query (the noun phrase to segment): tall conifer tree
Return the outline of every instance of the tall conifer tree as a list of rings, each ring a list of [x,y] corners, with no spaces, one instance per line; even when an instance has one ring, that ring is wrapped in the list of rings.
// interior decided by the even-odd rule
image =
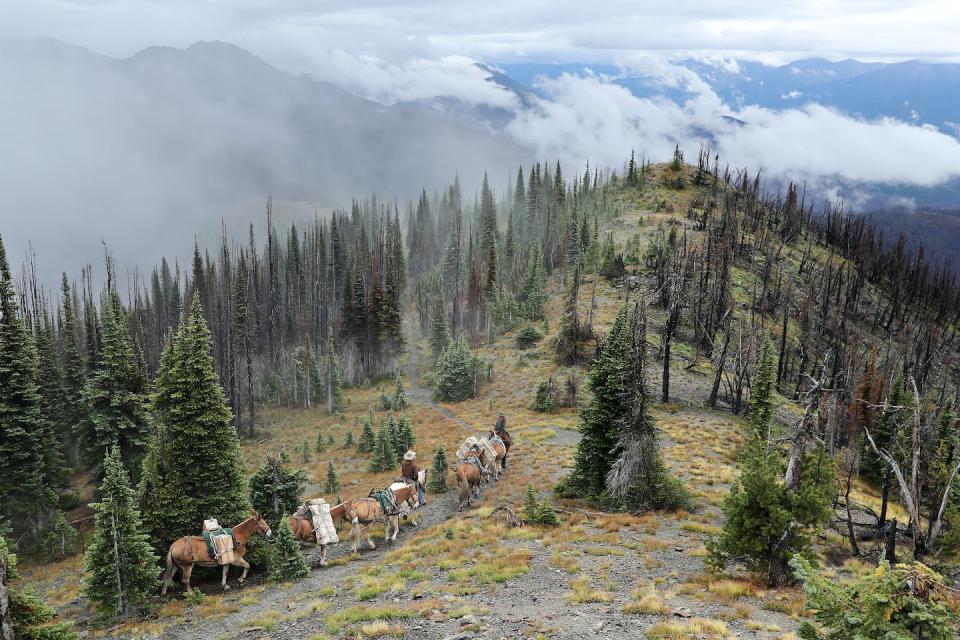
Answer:
[[[100,487],[101,501],[93,506],[95,513],[95,530],[85,558],[84,593],[101,615],[108,618],[124,618],[142,614],[159,584],[158,558],[149,544],[147,534],[143,532],[140,514],[135,505],[135,496],[130,484],[118,449],[110,448],[104,462],[104,479]]]
[[[158,425],[145,461],[140,497],[145,526],[156,540],[168,543],[183,535],[197,532],[204,519],[214,517],[226,526],[235,524],[246,518],[250,507],[242,453],[225,394],[214,371],[211,353],[211,339],[198,297],[196,293],[188,316],[183,318],[176,334],[165,349],[157,376],[154,403]]]
[[[127,325],[127,318],[118,294],[112,289],[106,293],[101,310],[102,330],[101,344],[96,364],[85,386],[83,394],[89,426],[83,429],[88,434],[87,455],[98,471],[108,449],[118,447],[125,466],[133,478],[139,477],[140,465],[148,437],[150,421],[146,384]]]
[[[48,431],[43,413],[43,405],[38,386],[38,357],[34,341],[21,316],[2,239],[0,237],[0,514],[24,529],[35,533],[56,497],[54,492],[46,482],[48,475],[44,467],[45,457],[43,449]]]

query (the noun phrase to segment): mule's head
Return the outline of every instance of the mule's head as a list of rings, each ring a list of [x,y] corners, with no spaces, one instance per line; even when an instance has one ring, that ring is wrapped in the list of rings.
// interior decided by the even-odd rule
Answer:
[[[268,540],[272,539],[272,531],[268,523],[259,512],[251,508],[251,515],[255,522],[255,533],[263,536]]]

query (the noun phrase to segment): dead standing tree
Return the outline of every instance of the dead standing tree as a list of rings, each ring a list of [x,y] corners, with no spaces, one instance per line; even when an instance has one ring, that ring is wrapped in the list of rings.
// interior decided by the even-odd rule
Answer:
[[[790,452],[784,476],[785,491],[789,494],[797,492],[800,488],[802,466],[809,443],[819,446],[823,446],[822,434],[817,433],[819,407],[825,395],[835,393],[834,389],[826,388],[826,383],[829,379],[826,363],[830,356],[824,358],[824,365],[819,379],[811,379],[811,385],[805,394],[804,413],[792,434],[786,439],[790,446]],[[790,549],[792,536],[800,523],[791,520],[782,533],[770,546],[770,552],[768,570],[768,585],[779,586],[786,584],[790,578],[789,567],[783,549]]]
[[[910,475],[909,481],[905,476],[902,469],[891,453],[878,447],[874,441],[869,429],[865,429],[865,434],[873,450],[890,468],[900,488],[903,501],[911,519],[911,529],[913,537],[915,559],[919,560],[932,548],[940,534],[945,513],[953,483],[960,468],[960,461],[953,467],[948,480],[945,484],[936,514],[930,514],[927,532],[924,536],[921,512],[921,491],[922,487],[921,476],[921,409],[919,392],[915,379],[911,376],[910,381],[914,397],[914,416],[911,440],[912,452]]]

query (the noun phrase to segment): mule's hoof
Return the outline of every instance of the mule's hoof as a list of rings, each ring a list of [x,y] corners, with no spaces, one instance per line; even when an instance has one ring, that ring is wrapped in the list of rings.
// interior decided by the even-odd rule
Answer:
[[[223,589],[226,591],[231,589],[231,586],[227,584],[225,584],[224,586],[223,584]]]
[[[326,567],[328,564],[325,560],[321,560],[320,565],[318,566],[322,567]]]

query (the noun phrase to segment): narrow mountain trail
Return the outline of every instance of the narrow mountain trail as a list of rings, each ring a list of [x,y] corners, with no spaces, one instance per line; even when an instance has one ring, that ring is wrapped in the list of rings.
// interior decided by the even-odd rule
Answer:
[[[419,379],[419,364],[421,360],[421,350],[418,344],[412,343],[410,347],[408,360],[405,369],[407,380],[407,387],[405,391],[408,396],[421,404],[429,407],[459,425],[466,430],[467,435],[472,435],[477,429],[450,410],[436,403],[433,398],[433,391],[429,388],[422,385]]]
[[[426,505],[416,512],[417,528],[406,519],[401,522],[401,530],[395,543],[385,542],[380,532],[373,539],[377,549],[371,549],[363,542],[357,555],[351,553],[348,526],[342,531],[340,543],[329,550],[327,559],[331,566],[319,567],[320,551],[309,546],[303,549],[312,570],[307,577],[292,583],[274,584],[266,576],[253,574],[242,587],[236,583],[240,568],[232,568],[229,584],[233,588],[222,592],[217,581],[210,580],[201,584],[194,580],[195,586],[211,597],[222,598],[221,610],[225,613],[202,618],[187,616],[167,623],[160,638],[181,639],[232,637],[261,637],[274,612],[280,612],[291,619],[299,617],[312,602],[311,595],[331,586],[344,598],[343,608],[355,603],[355,598],[345,584],[355,575],[390,552],[407,544],[417,531],[439,524],[458,516],[456,491],[452,489],[443,495],[429,494]],[[418,345],[412,344],[406,369],[408,376],[406,393],[411,401],[428,407],[461,426],[465,436],[474,434],[478,430],[446,408],[433,401],[432,390],[420,384],[418,370],[421,353]],[[177,582],[169,592],[171,600],[182,597],[180,586]],[[495,488],[494,484],[485,486],[484,494]]]

